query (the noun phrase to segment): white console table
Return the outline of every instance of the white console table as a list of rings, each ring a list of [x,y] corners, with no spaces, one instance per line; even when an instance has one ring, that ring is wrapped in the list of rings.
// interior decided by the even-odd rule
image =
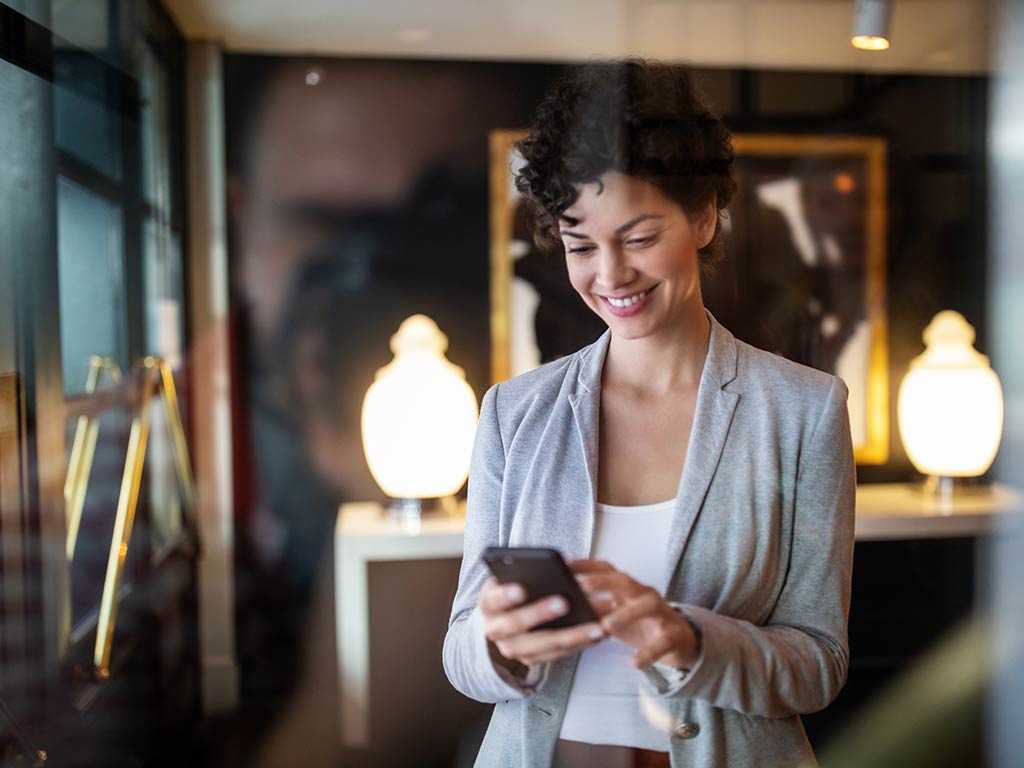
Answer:
[[[367,572],[370,562],[462,557],[464,516],[425,517],[419,527],[413,528],[385,515],[377,503],[356,503],[341,505],[335,528],[335,573],[336,633],[341,693],[340,720],[342,744],[346,747],[367,747],[370,739],[370,692],[369,669],[370,650]]]
[[[966,491],[956,496],[948,503],[922,493],[919,486],[907,484],[874,484],[857,486],[855,537],[858,541],[965,537],[989,535],[998,531],[999,526],[1012,518],[1016,521],[1024,520],[1024,496],[1008,487],[996,484],[983,491]]]
[[[462,557],[463,517],[425,518],[418,529],[412,529],[384,515],[376,503],[342,504],[335,529],[336,635],[341,690],[340,733],[344,747],[367,747],[370,735],[370,649],[367,576],[370,562]],[[1024,496],[1004,486],[993,486],[990,493],[972,493],[955,499],[951,508],[923,496],[917,487],[903,484],[859,485],[857,492],[856,540],[860,541],[983,536],[996,532],[1001,521],[1011,518],[1024,522]]]

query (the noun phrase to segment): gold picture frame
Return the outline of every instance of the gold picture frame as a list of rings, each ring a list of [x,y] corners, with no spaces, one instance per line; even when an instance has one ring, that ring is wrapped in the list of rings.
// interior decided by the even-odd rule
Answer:
[[[510,335],[511,291],[513,276],[512,264],[514,208],[511,165],[514,144],[528,135],[526,130],[497,130],[490,133],[490,230],[491,236],[490,259],[490,313],[492,361],[492,383],[510,378],[512,374],[510,355],[511,344]]]
[[[801,342],[822,360],[792,358],[841,375],[850,387],[850,413],[857,464],[884,464],[888,459],[889,425],[888,321],[886,312],[887,152],[885,140],[877,137],[767,134],[735,134],[733,138],[740,195],[728,208],[726,252],[750,246],[758,256],[756,268],[746,258],[726,258],[720,274],[711,278],[718,289],[718,305],[704,297],[716,315],[739,337],[785,355],[789,341],[811,328],[813,339]],[[496,130],[490,134],[491,297],[492,381],[501,381],[584,344],[594,333],[587,310],[562,298],[552,303],[564,308],[564,319],[556,319],[554,326],[568,329],[556,343],[528,339],[532,314],[539,316],[537,299],[523,299],[522,280],[517,279],[517,262],[528,248],[519,197],[513,186],[514,144],[528,134],[523,130]],[[776,290],[772,314],[787,314],[774,333],[759,339],[756,331],[767,324],[761,319],[756,330],[745,329],[742,322],[731,322],[724,295],[762,298],[767,286]],[[820,283],[835,296],[843,296],[843,311],[834,310],[826,300],[813,317],[802,304],[785,313],[773,311],[798,295],[787,282],[787,273],[801,276],[794,284]],[[818,218],[828,220],[838,234],[811,237],[818,227],[799,222],[814,221],[815,197],[821,190],[823,180],[832,186],[823,191],[842,202],[843,219],[835,219],[835,212],[824,205]],[[781,244],[766,249],[760,228],[783,235]],[[848,265],[834,270],[827,260],[839,253],[836,263]],[[751,316],[738,301],[743,318]],[[801,332],[793,331],[798,314]],[[807,245],[819,240],[825,247]]]

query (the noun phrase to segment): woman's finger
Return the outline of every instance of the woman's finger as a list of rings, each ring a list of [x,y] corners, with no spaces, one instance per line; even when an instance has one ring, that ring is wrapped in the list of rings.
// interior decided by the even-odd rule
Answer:
[[[653,589],[648,589],[601,618],[601,624],[604,629],[611,634],[639,619],[659,613],[661,609],[663,601],[662,597]]]
[[[485,626],[485,633],[488,639],[495,643],[527,632],[539,625],[563,615],[568,612],[568,603],[564,597],[558,596],[552,596],[535,602],[522,607],[486,617]]]
[[[479,604],[482,612],[486,615],[496,614],[505,612],[521,604],[526,598],[525,589],[517,583],[499,584],[495,579],[491,578],[485,584],[480,593]]]
[[[602,591],[611,593],[621,600],[624,600],[640,591],[643,587],[627,575],[620,572],[612,573],[590,573],[577,575],[577,580],[584,592],[589,594]]]
[[[604,639],[606,635],[598,624],[593,622],[567,628],[529,632],[506,640],[498,644],[499,649],[507,658],[514,658],[529,665],[549,662],[592,645]]]
[[[568,562],[570,569],[576,574],[599,572],[619,572],[611,563],[601,560],[583,559],[579,559]]]
[[[603,617],[615,609],[618,603],[613,593],[605,591],[598,591],[587,595],[588,600],[598,617]]]

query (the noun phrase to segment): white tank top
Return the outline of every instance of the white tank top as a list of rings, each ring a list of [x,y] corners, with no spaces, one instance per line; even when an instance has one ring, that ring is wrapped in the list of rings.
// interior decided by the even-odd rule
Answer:
[[[629,664],[634,648],[615,638],[609,638],[582,652],[570,693],[559,738],[594,744],[615,745],[663,751],[669,750],[669,734],[646,716],[641,701],[642,673]],[[597,504],[591,558],[609,562],[641,583],[661,589],[666,581],[666,561],[667,542],[675,503],[673,499],[658,504],[625,507]]]

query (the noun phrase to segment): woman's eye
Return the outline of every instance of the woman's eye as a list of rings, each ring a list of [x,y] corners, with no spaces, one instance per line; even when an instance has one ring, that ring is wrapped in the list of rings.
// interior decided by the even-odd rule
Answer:
[[[589,253],[593,250],[593,246],[575,246],[568,249],[568,253],[575,255],[584,255]]]
[[[636,238],[631,239],[626,243],[631,246],[642,247],[650,244],[654,242],[656,236],[646,236],[648,237]]]

